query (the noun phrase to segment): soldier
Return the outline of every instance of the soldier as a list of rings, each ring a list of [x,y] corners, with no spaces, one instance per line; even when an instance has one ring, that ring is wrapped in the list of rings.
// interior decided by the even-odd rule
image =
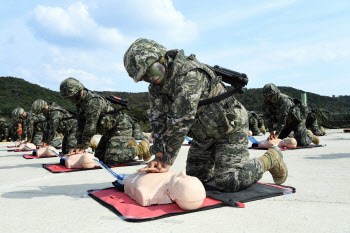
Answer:
[[[12,113],[12,115],[13,119],[19,123],[23,123],[23,131],[24,131],[27,138],[27,141],[23,142],[25,143],[32,143],[36,145],[40,144],[42,141],[43,137],[43,133],[45,130],[46,126],[45,117],[42,115],[37,115],[31,112],[25,112],[23,108],[17,107],[19,108],[14,109]]]
[[[62,154],[68,154],[70,150],[76,147],[77,141],[75,136],[77,128],[77,121],[76,117],[69,113],[66,109],[54,102],[47,102],[41,99],[37,99],[39,100],[34,101],[31,108],[34,113],[38,114],[42,114],[46,117],[47,123],[47,129],[45,132],[42,144],[40,145],[44,147],[53,146],[53,142],[56,136],[56,133],[60,133],[63,135],[62,148]]]
[[[307,116],[306,123],[306,125],[307,129],[311,130],[314,135],[316,135],[321,136],[326,134],[326,133],[323,127],[318,124],[317,115],[315,110],[310,108],[309,107],[309,112]]]
[[[18,123],[17,121],[12,121],[12,123],[10,127],[10,129],[9,138],[13,141],[17,141],[19,138]]]
[[[9,138],[10,127],[7,123],[6,125],[6,120],[4,118],[0,118],[0,141],[5,142],[7,142]]]
[[[78,146],[71,151],[73,153],[81,153],[88,148],[91,138],[97,133],[101,134],[102,136],[95,152],[95,156],[107,164],[112,165],[122,163],[126,161],[134,159],[137,155],[139,159],[142,159],[148,161],[151,156],[149,152],[149,142],[143,139],[138,146],[134,138],[132,138],[132,125],[126,114],[114,108],[111,102],[102,96],[88,90],[84,88],[83,84],[73,78],[68,78],[63,81],[60,86],[60,91],[62,96],[76,104],[76,108],[78,116],[78,127],[76,136],[78,141]]]
[[[265,121],[266,127],[269,129],[270,133],[268,140],[275,139],[279,138],[282,139],[286,138],[294,130],[294,136],[297,141],[297,146],[304,146],[308,145],[312,142],[315,144],[319,144],[319,139],[315,136],[309,131],[307,129],[305,124],[307,115],[307,111],[306,107],[301,104],[301,101],[294,100],[294,99],[286,95],[281,93],[277,87],[274,84],[271,83],[264,85],[263,92],[264,99],[263,104],[263,110]]]
[[[249,130],[252,131],[253,136],[260,136],[266,133],[264,126],[263,120],[261,116],[253,111],[249,111],[248,113],[249,123]]]
[[[141,129],[139,123],[138,125],[138,120],[135,118],[127,115],[128,118],[132,125],[132,137],[137,140],[141,140],[142,138],[141,133]]]
[[[173,50],[167,51],[165,47],[152,40],[146,39],[138,39],[129,47],[124,56],[124,65],[129,75],[135,82],[144,81],[150,83],[149,88],[150,108],[151,106],[150,121],[154,142],[151,153],[155,153],[155,159],[148,163],[147,167],[138,170],[149,172],[167,172],[174,162],[187,133],[193,138],[187,159],[186,171],[187,175],[196,176],[203,182],[215,177],[216,185],[219,190],[231,192],[241,190],[258,181],[266,170],[270,171],[276,183],[281,184],[287,179],[287,168],[283,160],[283,156],[279,148],[274,147],[258,158],[249,159],[248,144],[248,116],[244,106],[232,96],[220,101],[198,107],[199,100],[217,96],[227,91],[225,86],[209,67],[199,62],[194,55],[185,56],[183,50]]]

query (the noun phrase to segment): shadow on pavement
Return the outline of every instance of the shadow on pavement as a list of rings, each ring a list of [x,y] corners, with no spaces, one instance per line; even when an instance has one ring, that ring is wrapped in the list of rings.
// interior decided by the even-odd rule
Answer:
[[[312,157],[307,157],[304,159],[335,159],[350,158],[350,153],[336,153],[334,154],[322,154],[318,156]]]

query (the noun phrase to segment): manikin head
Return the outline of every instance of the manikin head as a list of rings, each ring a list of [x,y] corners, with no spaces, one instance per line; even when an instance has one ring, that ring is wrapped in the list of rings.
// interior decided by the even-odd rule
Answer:
[[[292,148],[296,148],[297,146],[297,142],[295,138],[284,138],[280,143],[279,141],[278,147],[283,148],[283,147]]]
[[[181,209],[186,210],[192,210],[197,209],[201,207],[206,197],[206,193],[203,185],[199,179],[195,177],[191,176],[187,176],[184,171],[183,171],[178,174],[172,176],[168,185],[168,195]]]
[[[152,40],[140,38],[138,39],[129,47],[124,56],[124,65],[130,77],[136,82],[138,82],[142,80],[150,83],[154,83],[158,84],[163,82],[166,71],[165,65],[163,57],[166,52],[166,48],[162,45]]]

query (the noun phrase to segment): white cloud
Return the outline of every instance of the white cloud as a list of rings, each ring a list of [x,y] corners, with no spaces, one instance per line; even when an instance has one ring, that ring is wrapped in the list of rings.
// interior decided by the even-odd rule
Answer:
[[[99,25],[90,17],[87,6],[80,2],[78,2],[71,5],[66,9],[58,7],[51,7],[39,5],[34,8],[32,21],[33,23],[33,29],[43,38],[50,42],[55,42],[60,41],[63,43],[76,45],[83,44],[98,44],[117,45],[124,42],[124,36],[119,33],[117,29],[113,28],[107,28]]]

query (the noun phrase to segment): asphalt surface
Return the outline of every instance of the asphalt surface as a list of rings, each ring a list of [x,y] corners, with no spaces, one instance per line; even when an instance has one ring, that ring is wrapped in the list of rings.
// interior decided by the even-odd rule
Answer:
[[[25,159],[21,156],[29,152],[7,152],[7,146],[14,143],[0,143],[0,233],[24,232],[129,232],[257,232],[350,232],[350,133],[344,133],[340,130],[327,130],[327,136],[320,137],[320,143],[327,146],[318,148],[283,151],[283,154],[289,170],[289,176],[284,185],[296,187],[296,193],[247,203],[245,208],[224,207],[210,210],[170,217],[143,223],[132,223],[124,221],[112,212],[85,194],[87,190],[111,187],[114,180],[107,172],[101,169],[77,172],[52,174],[40,166],[45,163],[58,163],[58,158]],[[179,172],[185,169],[186,158],[189,146],[182,146],[179,155],[171,169]],[[115,172],[130,174],[143,166],[113,168]],[[267,171],[260,182],[273,183],[271,175]],[[265,151],[257,150],[249,150],[252,158],[262,155]],[[267,137],[259,135],[258,141]]]

